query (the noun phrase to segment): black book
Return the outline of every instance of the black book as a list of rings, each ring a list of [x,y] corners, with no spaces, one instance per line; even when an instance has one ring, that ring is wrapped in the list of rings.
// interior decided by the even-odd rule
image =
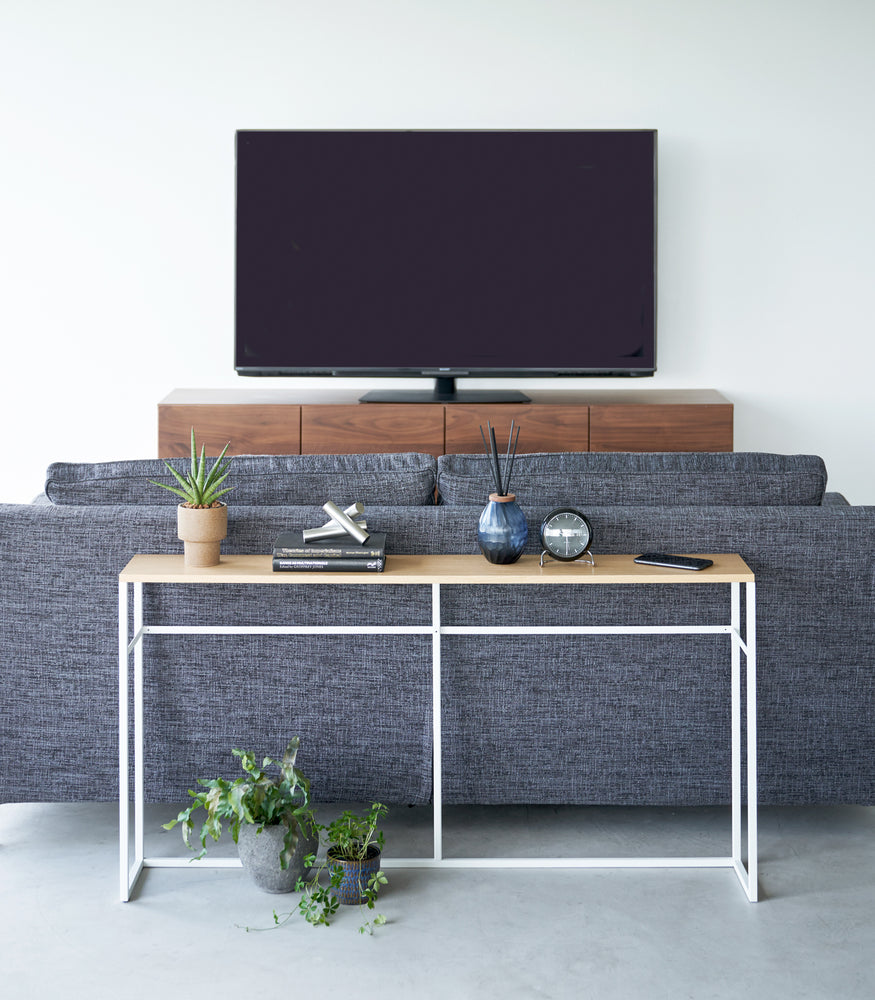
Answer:
[[[331,557],[327,558],[309,557],[292,557],[274,556],[272,562],[273,571],[290,572],[382,572],[385,564],[384,557],[362,559],[358,558]]]
[[[305,543],[301,529],[281,532],[274,544],[273,557],[317,559],[323,560],[339,558],[372,560],[385,557],[386,534],[382,532],[372,532],[364,544],[360,544],[349,536],[316,540]]]

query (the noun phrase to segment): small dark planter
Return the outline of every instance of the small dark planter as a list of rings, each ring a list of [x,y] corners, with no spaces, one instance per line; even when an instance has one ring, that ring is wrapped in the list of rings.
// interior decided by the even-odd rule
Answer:
[[[238,839],[238,853],[244,869],[260,889],[272,893],[284,893],[293,891],[299,878],[305,878],[311,869],[303,863],[306,856],[316,854],[318,846],[318,836],[314,833],[308,836],[299,832],[297,844],[287,869],[282,870],[279,857],[283,847],[286,828],[282,824],[267,826],[258,834],[259,825],[243,823],[240,827]]]
[[[339,887],[333,890],[339,902],[344,905],[357,905],[364,902],[364,891],[367,887],[370,877],[378,872],[381,866],[381,852],[375,845],[369,845],[368,854],[366,860],[351,860],[335,857],[333,846],[328,848],[327,859],[331,867],[340,866],[343,870],[343,878]]]

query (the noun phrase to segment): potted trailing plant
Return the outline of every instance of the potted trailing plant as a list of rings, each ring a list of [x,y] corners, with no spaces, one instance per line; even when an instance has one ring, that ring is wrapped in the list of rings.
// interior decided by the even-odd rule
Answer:
[[[325,858],[308,879],[300,878],[297,888],[304,891],[297,909],[307,921],[315,926],[328,924],[340,905],[358,905],[363,909],[374,910],[380,887],[388,881],[380,866],[384,839],[383,832],[378,829],[379,820],[388,810],[382,803],[373,803],[367,813],[361,816],[347,810],[326,826],[318,827],[327,845]],[[373,933],[373,927],[385,924],[385,916],[378,914],[371,920],[366,919],[359,929],[361,933]],[[327,871],[329,877],[327,883],[320,882],[320,876]],[[315,864],[315,856],[308,861]],[[280,919],[274,914],[275,923]]]
[[[148,480],[152,484],[171,491],[184,499],[178,506],[178,536],[184,543],[184,562],[187,567],[198,568],[218,565],[220,557],[220,545],[227,533],[227,505],[218,499],[234,487],[219,488],[229,474],[230,459],[222,464],[230,443],[226,445],[212,466],[208,471],[203,445],[198,457],[194,428],[191,428],[191,463],[189,475],[183,476],[168,462],[164,462],[179,486]]]
[[[204,790],[188,792],[195,801],[163,827],[169,830],[181,822],[183,839],[192,850],[191,835],[194,829],[193,814],[202,807],[206,814],[199,835],[202,848],[198,858],[205,856],[208,836],[217,841],[221,835],[223,821],[227,821],[243,865],[258,886],[268,892],[290,892],[308,874],[319,842],[318,828],[310,806],[310,783],[294,764],[300,743],[298,736],[289,742],[281,761],[265,757],[260,767],[251,752],[235,749],[231,752],[239,759],[246,776],[230,782],[222,778],[197,780]],[[274,766],[279,770],[279,776],[273,779],[266,771]]]

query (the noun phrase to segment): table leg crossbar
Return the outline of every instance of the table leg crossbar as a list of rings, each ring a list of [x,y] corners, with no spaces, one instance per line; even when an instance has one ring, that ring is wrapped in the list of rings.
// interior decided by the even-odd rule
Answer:
[[[143,583],[133,583],[133,639],[128,636],[129,613],[127,583],[119,583],[119,824],[121,899],[128,901],[144,867],[180,867],[239,868],[239,858],[214,858],[194,861],[189,857],[144,857],[143,674],[143,639],[149,634],[301,634],[432,635],[433,808],[433,857],[383,859],[386,868],[732,868],[750,902],[757,901],[756,668],[755,621],[755,583],[746,583],[743,636],[740,583],[731,583],[730,620],[728,625],[676,626],[442,626],[441,619],[440,583],[432,583],[432,624],[419,626],[154,626],[143,624]],[[453,634],[569,634],[573,635],[660,634],[710,634],[731,636],[731,783],[732,787],[731,854],[726,856],[680,857],[443,858],[441,728],[441,636]],[[129,786],[129,710],[131,653],[133,657],[134,814],[133,851],[131,845]],[[745,656],[746,808],[746,838],[743,837],[741,654]],[[742,851],[746,839],[746,864]]]

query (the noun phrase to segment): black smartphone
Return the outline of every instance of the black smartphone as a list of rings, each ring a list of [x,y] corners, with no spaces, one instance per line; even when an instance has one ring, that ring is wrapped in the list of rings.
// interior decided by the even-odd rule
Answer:
[[[633,560],[637,563],[671,568],[691,570],[701,570],[713,564],[713,560],[709,559],[653,552],[640,555]]]

